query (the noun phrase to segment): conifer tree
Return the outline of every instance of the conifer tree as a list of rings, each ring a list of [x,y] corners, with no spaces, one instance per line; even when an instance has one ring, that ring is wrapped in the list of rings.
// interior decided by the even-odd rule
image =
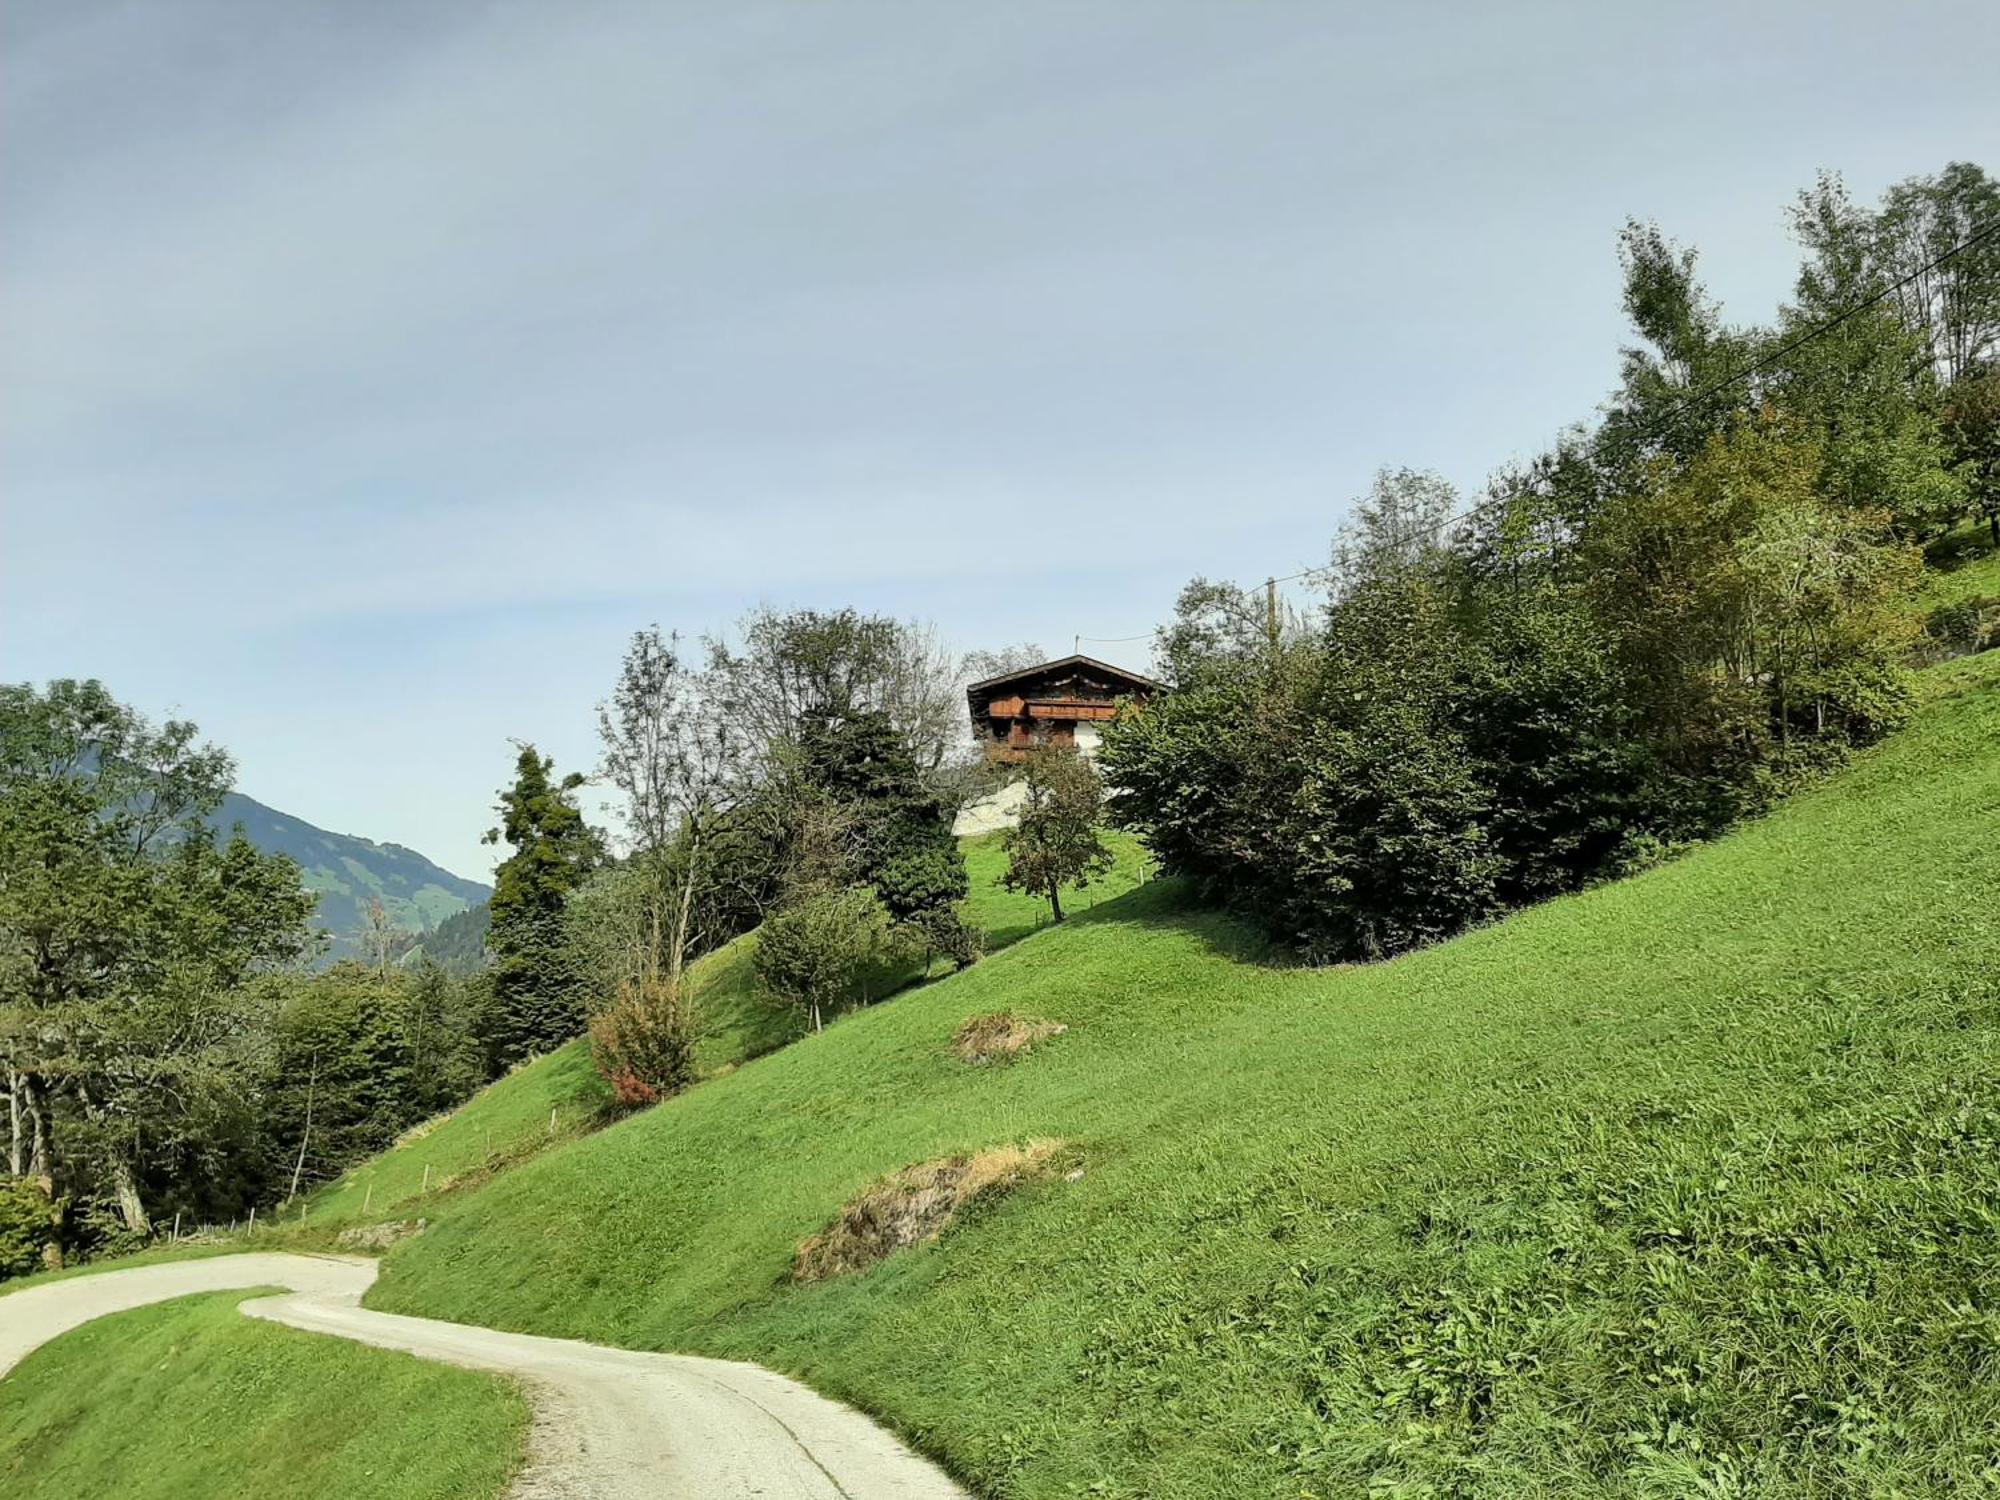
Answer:
[[[481,1029],[490,1067],[497,1071],[568,1040],[584,1028],[584,1005],[568,963],[560,918],[568,896],[603,858],[600,836],[586,824],[573,796],[586,779],[578,772],[556,779],[553,760],[524,744],[518,756],[515,783],[500,794],[501,826],[486,834],[489,844],[504,841],[515,851],[496,870],[488,946],[494,957],[490,999]]]

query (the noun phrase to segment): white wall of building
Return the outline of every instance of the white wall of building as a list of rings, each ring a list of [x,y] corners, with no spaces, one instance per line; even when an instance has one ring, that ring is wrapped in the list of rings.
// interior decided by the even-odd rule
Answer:
[[[1026,795],[1024,782],[1017,776],[995,790],[969,804],[958,813],[953,826],[954,836],[967,837],[1017,826]],[[1081,721],[1075,727],[1075,744],[1080,753],[1092,761],[1098,756],[1102,743],[1101,725]]]
[[[1017,777],[963,808],[954,820],[953,833],[959,837],[967,837],[1017,826],[1021,809],[1026,799],[1026,784]]]

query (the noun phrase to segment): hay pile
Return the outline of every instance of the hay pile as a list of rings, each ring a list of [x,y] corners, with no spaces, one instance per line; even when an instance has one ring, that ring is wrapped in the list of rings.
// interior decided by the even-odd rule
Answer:
[[[868,1187],[848,1203],[832,1226],[798,1245],[792,1273],[795,1282],[814,1282],[867,1268],[898,1250],[935,1240],[961,1208],[979,1196],[1010,1188],[1044,1168],[1063,1143],[1040,1139],[1021,1147],[1007,1145],[906,1167]]]
[[[964,1022],[955,1035],[953,1045],[956,1055],[964,1062],[977,1066],[1014,1060],[1043,1041],[1066,1032],[1067,1026],[1056,1022],[1002,1011],[973,1017]]]

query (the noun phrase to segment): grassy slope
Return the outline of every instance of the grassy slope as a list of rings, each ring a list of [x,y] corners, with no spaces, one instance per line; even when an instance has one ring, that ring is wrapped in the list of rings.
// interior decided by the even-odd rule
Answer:
[[[1946,604],[1976,597],[2000,598],[2000,548],[1994,547],[1984,522],[1964,526],[1929,547],[1931,566],[1916,597],[1920,614]]]
[[[0,1381],[0,1490],[13,1500],[63,1500],[116,1494],[123,1500],[182,1500],[188,1496],[252,1495],[268,1500],[466,1500],[499,1495],[522,1459],[528,1415],[524,1400],[503,1380],[248,1319],[235,1310],[246,1294],[230,1292],[170,1302],[97,1320],[50,1342]]]
[[[436,1199],[425,1195],[425,1172],[428,1167],[431,1196],[477,1183],[560,1141],[588,1131],[598,1117],[603,1092],[596,1087],[586,1044],[579,1040],[511,1073],[450,1114],[309,1196],[306,1205],[307,1224],[324,1227],[430,1213]],[[755,934],[748,935],[699,960],[694,970],[705,1027],[697,1058],[704,1073],[715,1073],[782,1046],[798,1034],[797,1018],[760,995],[753,968]],[[1028,934],[1047,919],[1047,903],[999,887],[1006,860],[998,834],[963,841],[971,887],[967,914],[995,950]],[[1066,904],[1082,910],[1133,889],[1143,879],[1143,849],[1130,835],[1107,834],[1116,862],[1109,874],[1084,889],[1066,893]]]
[[[554,1142],[581,1134],[595,1122],[600,1106],[586,1044],[577,1041],[516,1070],[485,1089],[454,1112],[417,1128],[388,1150],[315,1191],[304,1202],[304,1221],[310,1226],[382,1221],[430,1213],[439,1195],[477,1183]]]
[[[999,885],[1007,864],[1002,834],[995,833],[961,840],[971,887],[968,903],[969,920],[985,935],[987,948],[996,951],[1045,926],[1050,918],[1048,904],[1035,896],[1009,891]],[[1130,892],[1146,879],[1146,851],[1133,835],[1108,830],[1102,837],[1115,858],[1112,870],[1086,887],[1062,892],[1066,915],[1085,911]]]
[[[1174,907],[1172,885],[1158,884],[499,1178],[388,1256],[374,1305],[537,1331],[757,1357],[879,1413],[991,1495],[1203,1496],[1965,1493],[2000,1463],[2000,1004],[2000,653],[1929,673],[1937,698],[1910,732],[1770,818],[1644,876],[1556,902],[1393,964],[1313,973],[1258,966],[1222,920]],[[1067,1139],[1085,1175],[1026,1187],[925,1247],[859,1276],[802,1289],[784,1283],[792,1247],[878,1174],[953,1150],[1039,1135]],[[1006,1005],[1068,1021],[1070,1033],[1014,1067],[969,1071],[945,1050],[961,1018]]]

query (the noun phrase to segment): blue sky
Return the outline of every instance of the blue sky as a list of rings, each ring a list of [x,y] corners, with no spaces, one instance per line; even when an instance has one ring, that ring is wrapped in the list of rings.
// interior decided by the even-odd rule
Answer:
[[[2000,8],[1987,3],[1694,5],[973,4],[112,4],[11,2],[0,28],[0,676],[97,675],[149,713],[183,712],[237,754],[243,791],[328,827],[409,844],[463,874],[485,876],[493,854],[478,843],[517,736],[581,766],[624,637],[648,621],[698,634],[760,602],[855,606],[932,619],[959,648],[1143,633],[1195,572],[1252,579],[1310,564],[1379,465],[1433,467],[1467,488],[1590,412],[1613,382],[1620,339],[1614,235],[1635,213],[1702,247],[1708,283],[1738,318],[1768,317],[1794,270],[1782,209],[1825,166],[1863,194],[1958,158],[2000,167]],[[1096,648],[1143,667],[1144,643]]]

